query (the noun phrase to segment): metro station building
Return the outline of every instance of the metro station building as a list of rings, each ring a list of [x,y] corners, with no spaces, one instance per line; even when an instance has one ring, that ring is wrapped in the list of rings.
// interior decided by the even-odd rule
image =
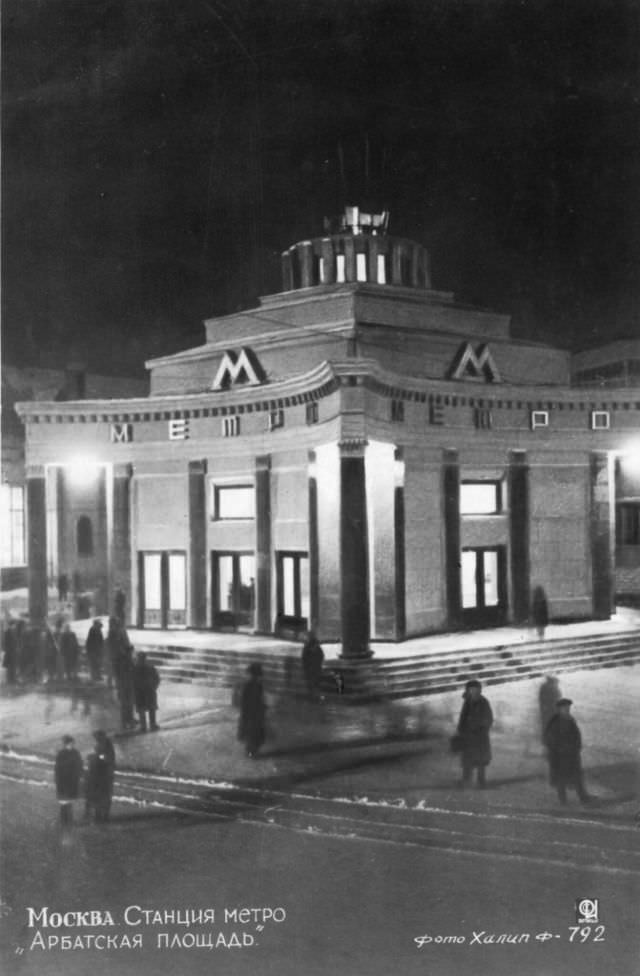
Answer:
[[[509,317],[457,304],[452,294],[432,289],[427,251],[419,244],[386,234],[384,218],[348,208],[339,232],[293,245],[282,256],[283,292],[262,298],[258,308],[208,320],[203,345],[149,362],[149,397],[19,404],[18,411],[26,425],[29,604],[35,618],[47,613],[47,566],[77,567],[98,593],[94,612],[107,612],[104,595],[122,586],[131,623],[144,628],[229,629],[295,637],[311,625],[322,640],[341,640],[345,657],[367,656],[377,640],[398,641],[421,634],[526,621],[533,587],[544,587],[553,619],[607,618],[618,596],[640,598],[640,342],[626,344],[619,374],[606,347],[581,361],[563,349],[511,338]],[[606,385],[597,381],[598,362],[608,365]]]

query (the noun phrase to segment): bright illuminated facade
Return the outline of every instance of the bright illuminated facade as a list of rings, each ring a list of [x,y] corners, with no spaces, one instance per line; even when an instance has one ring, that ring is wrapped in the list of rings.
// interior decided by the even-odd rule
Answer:
[[[640,594],[638,514],[640,475],[632,463],[640,452],[640,392],[636,388],[571,386],[571,354],[553,347],[511,339],[508,317],[458,305],[450,293],[432,290],[427,252],[420,245],[384,234],[386,220],[359,214],[354,207],[338,233],[298,243],[283,254],[284,292],[263,298],[257,309],[208,320],[204,345],[148,363],[152,390],[147,398],[21,405],[20,412],[27,426],[30,590],[32,612],[44,613],[47,552],[59,561],[90,546],[96,610],[106,610],[107,595],[116,584],[126,588],[130,621],[144,627],[228,628],[292,635],[313,625],[322,640],[341,639],[346,656],[365,656],[374,640],[399,640],[424,633],[526,620],[533,586],[544,586],[554,619],[606,618],[614,605],[617,572],[627,594]],[[624,547],[628,550],[624,567],[615,562]]]

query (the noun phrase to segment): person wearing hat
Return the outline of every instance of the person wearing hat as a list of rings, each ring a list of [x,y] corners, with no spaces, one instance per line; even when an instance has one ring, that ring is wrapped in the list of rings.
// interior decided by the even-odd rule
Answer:
[[[254,759],[265,740],[265,715],[266,709],[262,679],[262,667],[259,663],[255,662],[248,666],[249,677],[242,688],[238,734],[238,739],[244,742],[247,756]]]
[[[90,672],[91,680],[100,681],[102,677],[102,672],[104,648],[104,639],[102,631],[102,621],[97,617],[93,622],[87,636],[85,647]]]
[[[481,789],[486,788],[486,769],[492,758],[489,732],[493,722],[492,710],[488,701],[482,694],[482,686],[480,681],[474,679],[467,682],[463,696],[463,705],[460,713],[457,730],[462,768],[462,783],[463,787],[471,782],[473,770],[477,769],[477,786]]]
[[[72,736],[64,735],[62,739],[62,748],[57,752],[54,770],[57,799],[60,807],[60,820],[63,830],[71,827],[73,822],[73,804],[80,794],[80,787],[83,771],[83,763],[80,753],[75,747],[75,742]]]
[[[115,768],[115,751],[112,743],[104,730],[100,729],[94,732],[95,745],[93,751],[88,758],[85,804],[85,817],[89,820],[93,814],[96,823],[105,822],[109,819],[110,810],[112,799]]]
[[[135,706],[139,719],[141,732],[147,732],[147,712],[149,716],[150,729],[154,731],[158,729],[156,721],[156,712],[158,707],[157,698],[157,691],[160,681],[160,677],[156,668],[147,660],[146,653],[141,651],[137,653],[133,670],[133,686]]]
[[[584,786],[581,759],[581,734],[578,726],[570,711],[573,701],[567,698],[560,698],[556,704],[555,713],[549,721],[545,729],[544,740],[547,752],[550,774],[550,784],[556,788],[559,800],[563,804],[567,804],[567,786],[575,789],[582,804],[588,802],[589,798]]]

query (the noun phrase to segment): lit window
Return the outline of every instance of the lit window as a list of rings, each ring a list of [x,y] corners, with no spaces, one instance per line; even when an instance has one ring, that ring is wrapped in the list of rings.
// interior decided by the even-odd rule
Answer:
[[[222,417],[222,433],[223,437],[231,437],[238,436],[240,432],[240,419],[237,415]]]
[[[278,616],[308,620],[309,614],[309,573],[308,558],[306,553],[277,553],[278,585]]]
[[[358,253],[356,256],[356,266],[357,280],[363,282],[367,281],[367,256],[363,253]]]
[[[345,282],[345,256],[342,254],[338,254],[336,257],[336,281],[339,283]]]
[[[494,514],[500,511],[500,486],[498,482],[462,482],[460,486],[460,515],[479,515]]]
[[[379,254],[377,257],[377,277],[378,283],[382,284],[386,284],[386,260],[385,255]]]
[[[0,562],[4,567],[26,565],[25,550],[24,507],[24,488],[20,485],[2,484],[0,498]]]
[[[253,519],[255,515],[255,493],[253,485],[233,485],[231,486],[214,486],[214,518],[219,520],[230,519]]]

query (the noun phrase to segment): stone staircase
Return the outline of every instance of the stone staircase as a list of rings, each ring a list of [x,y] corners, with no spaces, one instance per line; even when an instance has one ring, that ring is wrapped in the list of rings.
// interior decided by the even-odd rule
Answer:
[[[353,703],[454,691],[473,676],[488,685],[578,670],[617,667],[640,662],[640,634],[637,630],[610,634],[526,642],[485,647],[439,650],[403,656],[399,644],[397,657],[372,658],[361,661],[338,660],[325,662],[324,690],[325,697],[339,697]],[[138,642],[135,648],[146,651],[165,681],[199,683],[221,687],[237,688],[244,679],[249,661],[259,661],[263,666],[265,689],[272,695],[303,696],[305,692],[298,645],[239,652],[220,647],[194,648],[176,645],[164,646],[145,645]]]

